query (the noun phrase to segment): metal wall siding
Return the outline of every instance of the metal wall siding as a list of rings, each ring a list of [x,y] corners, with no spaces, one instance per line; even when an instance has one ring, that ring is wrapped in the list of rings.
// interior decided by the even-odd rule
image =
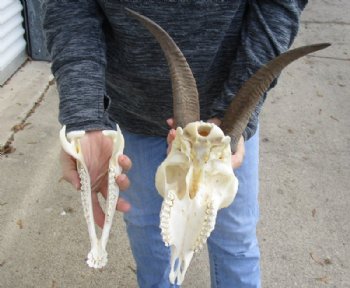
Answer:
[[[26,58],[25,48],[26,44],[23,34],[24,36],[25,31],[22,25],[23,19],[21,12],[23,8],[19,0],[1,0],[0,3],[0,85],[2,85],[18,68],[25,60]]]

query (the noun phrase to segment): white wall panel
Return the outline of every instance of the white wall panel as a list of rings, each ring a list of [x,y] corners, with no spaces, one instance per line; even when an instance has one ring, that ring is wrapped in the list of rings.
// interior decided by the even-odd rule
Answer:
[[[26,44],[23,36],[25,31],[22,25],[23,19],[21,12],[23,8],[19,0],[0,0],[0,85],[2,85],[18,68],[25,60],[26,58],[25,48]]]

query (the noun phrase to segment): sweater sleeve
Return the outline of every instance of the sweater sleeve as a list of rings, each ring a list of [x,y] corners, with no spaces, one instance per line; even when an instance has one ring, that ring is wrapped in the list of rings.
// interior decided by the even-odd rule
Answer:
[[[225,84],[221,95],[215,102],[211,112],[212,116],[222,118],[226,109],[231,101],[238,91],[241,85],[253,75],[258,69],[269,61],[287,50],[291,45],[298,31],[300,14],[306,5],[308,1],[298,0],[287,0],[265,1],[249,0],[247,3],[246,12],[242,29],[240,43],[238,47],[236,59],[232,64],[229,78]],[[257,127],[259,114],[266,97],[266,92],[261,98],[243,134],[244,139],[247,140],[255,134]],[[272,88],[277,82],[275,79],[270,88]]]
[[[106,112],[105,79],[105,65],[106,67],[104,37],[102,29],[102,19],[99,13],[99,8],[94,0],[78,1],[61,1],[47,0],[43,6],[44,12],[44,21],[43,25],[46,38],[47,46],[52,58],[52,71],[56,79],[60,98],[59,111],[59,119],[62,124],[67,125],[67,131],[78,130],[88,130],[115,129]]]

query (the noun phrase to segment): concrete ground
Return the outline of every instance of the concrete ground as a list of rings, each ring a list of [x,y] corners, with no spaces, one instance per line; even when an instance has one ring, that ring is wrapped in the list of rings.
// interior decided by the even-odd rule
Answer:
[[[350,102],[347,91],[350,85],[350,24],[348,16],[350,1],[311,1],[303,15],[300,33],[294,46],[320,42],[332,42],[332,47],[304,58],[288,67],[280,78],[278,86],[270,93],[261,116],[261,166],[261,219],[258,229],[262,258],[262,275],[263,287],[273,288],[290,287],[323,287],[350,288],[350,224],[350,197],[348,188],[350,183]],[[61,175],[58,160],[60,145],[58,139],[59,125],[57,121],[57,92],[54,85],[49,85],[49,67],[48,63],[28,62],[0,91],[0,143],[4,146],[9,139],[7,150],[13,153],[0,155],[0,287],[136,287],[135,266],[131,254],[123,223],[119,214],[113,227],[108,247],[110,264],[101,271],[90,270],[83,262],[89,248],[86,225],[83,218],[79,194],[67,184],[59,181]],[[209,270],[206,251],[194,258],[183,287],[200,288],[209,287]]]

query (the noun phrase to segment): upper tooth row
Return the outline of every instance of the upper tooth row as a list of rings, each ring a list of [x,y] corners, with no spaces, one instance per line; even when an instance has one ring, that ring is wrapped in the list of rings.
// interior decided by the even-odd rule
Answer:
[[[169,229],[169,224],[171,209],[173,207],[174,203],[175,196],[172,190],[167,195],[166,199],[164,199],[162,206],[160,218],[160,222],[161,234],[163,238],[163,240],[166,246],[170,246],[169,245],[171,241],[171,237]]]
[[[202,249],[204,244],[206,243],[207,239],[210,235],[213,230],[215,225],[216,215],[216,210],[212,202],[208,202],[205,216],[202,228],[193,248],[194,251],[197,252]]]

